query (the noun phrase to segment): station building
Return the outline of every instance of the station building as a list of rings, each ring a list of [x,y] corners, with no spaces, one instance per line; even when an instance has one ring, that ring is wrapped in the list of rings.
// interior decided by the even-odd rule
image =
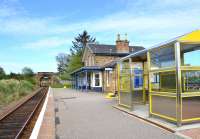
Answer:
[[[113,93],[117,92],[118,88],[117,87],[117,76],[118,78],[117,71],[117,61],[121,58],[144,49],[143,47],[139,46],[129,46],[129,42],[126,38],[127,38],[125,34],[125,38],[126,39],[121,40],[120,35],[117,36],[116,44],[114,45],[101,44],[95,43],[88,43],[84,49],[82,60],[83,64],[84,62],[84,67],[80,67],[82,68],[76,70],[72,73],[71,73],[73,80],[73,88],[79,89],[83,91],[89,91],[108,92],[113,92]]]

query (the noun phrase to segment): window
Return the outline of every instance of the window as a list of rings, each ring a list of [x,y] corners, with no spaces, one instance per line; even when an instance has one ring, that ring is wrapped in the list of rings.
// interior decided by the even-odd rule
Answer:
[[[100,86],[100,77],[99,73],[95,73],[95,86]]]

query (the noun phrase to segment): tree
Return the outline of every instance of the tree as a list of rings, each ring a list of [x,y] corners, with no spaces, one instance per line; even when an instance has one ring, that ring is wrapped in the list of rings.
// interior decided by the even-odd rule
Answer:
[[[83,52],[84,48],[87,44],[88,43],[94,43],[96,40],[96,38],[91,37],[88,33],[88,32],[84,30],[82,34],[80,34],[76,37],[75,37],[73,42],[72,40],[73,45],[71,49],[70,49],[71,51],[70,60],[68,64],[67,70],[66,70],[68,75],[65,77],[70,77],[69,73],[70,73],[77,69],[82,67],[83,66],[82,59]]]
[[[11,72],[9,76],[9,80],[10,79],[22,80],[24,78],[20,75],[22,74],[16,73]]]
[[[1,66],[0,69],[0,79],[4,79],[6,75],[6,74],[3,68]]]
[[[34,73],[32,69],[28,67],[24,67],[22,70],[22,74],[27,77],[31,77],[34,76]]]
[[[69,62],[69,55],[62,53],[58,54],[56,57],[57,65],[57,69],[59,73],[60,74],[64,74],[62,73],[66,72],[67,67]]]
[[[74,41],[72,41],[73,47],[72,45],[71,50],[70,48],[71,54],[66,56],[67,55],[60,54],[56,58],[58,65],[58,67],[57,68],[59,73],[61,73],[60,76],[60,78],[66,80],[66,79],[70,79],[70,73],[74,71],[74,70],[79,68],[83,66],[83,64],[81,60],[82,59],[83,51],[83,50],[87,43],[92,43],[96,41],[96,39],[90,36],[87,32],[88,31],[83,31],[83,33],[82,34],[78,34],[78,36],[74,38]]]
[[[85,29],[82,34],[80,34],[76,37],[75,37],[73,42],[72,40],[73,45],[71,49],[70,50],[72,55],[75,54],[79,54],[81,57],[83,50],[87,43],[91,43],[96,41],[96,38],[91,37]]]
[[[70,57],[70,61],[68,65],[68,70],[67,68],[68,72],[69,73],[70,73],[79,68],[83,66],[83,64],[81,60],[81,57],[78,55],[73,55]]]

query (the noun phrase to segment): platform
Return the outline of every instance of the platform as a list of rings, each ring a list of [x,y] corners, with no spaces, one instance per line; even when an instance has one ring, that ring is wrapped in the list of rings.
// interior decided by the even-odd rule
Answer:
[[[30,139],[55,139],[55,116],[53,94],[51,87],[48,92],[47,96],[45,100],[41,111],[34,127],[31,135]]]

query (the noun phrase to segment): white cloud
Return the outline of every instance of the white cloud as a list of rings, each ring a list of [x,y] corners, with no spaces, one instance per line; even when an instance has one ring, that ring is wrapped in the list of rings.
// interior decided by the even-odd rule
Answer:
[[[131,35],[139,34],[143,33],[143,39],[146,36],[152,35],[156,37],[155,34],[167,33],[164,35],[170,36],[166,34],[178,34],[182,33],[187,32],[200,27],[200,21],[199,16],[200,10],[197,5],[200,1],[199,2],[194,0],[189,2],[180,0],[173,0],[175,1],[167,0],[162,1],[158,0],[153,0],[149,2],[144,0],[140,1],[120,0],[126,2],[129,7],[123,11],[102,17],[97,17],[96,19],[73,23],[69,24],[65,22],[60,23],[59,18],[39,17],[19,16],[11,18],[4,20],[0,18],[0,24],[1,28],[0,33],[25,36],[28,35],[56,35],[71,34],[71,39],[73,34],[79,32],[85,29],[95,34],[106,32],[110,32],[114,33],[121,32],[127,32]],[[192,8],[179,9],[173,8],[169,8],[170,6],[175,7],[173,6],[184,7],[188,5]],[[42,43],[48,43],[43,41],[44,42],[38,42],[37,46]],[[165,6],[167,6],[169,10],[166,10]],[[151,10],[155,12],[149,14]],[[136,12],[140,9],[140,12]],[[162,6],[163,10],[160,8]]]
[[[6,15],[4,14],[13,15],[18,15],[13,17],[5,19],[0,17],[0,25],[1,27],[0,34],[6,34],[20,36],[41,36],[45,39],[32,42],[25,44],[25,45],[31,48],[35,48],[50,47],[61,45],[64,44],[68,44],[63,39],[55,38],[49,38],[44,36],[60,36],[64,34],[67,34],[73,37],[75,33],[79,33],[85,29],[94,34],[102,40],[104,40],[101,37],[103,33],[108,34],[112,33],[114,34],[120,32],[124,33],[127,32],[131,36],[135,36],[138,38],[156,40],[159,38],[164,39],[169,38],[173,35],[178,35],[195,29],[200,28],[200,21],[199,17],[200,11],[198,5],[200,5],[200,0],[193,0],[189,1],[185,0],[162,0],[164,1],[157,0],[153,0],[149,1],[145,0],[137,0],[133,2],[132,0],[117,0],[128,5],[127,8],[122,11],[101,17],[97,17],[92,20],[88,20],[80,22],[76,22],[69,24],[62,19],[62,23],[59,18],[53,17],[32,17],[25,15],[19,15],[20,10],[17,10],[8,4],[4,4],[4,8],[0,9],[0,15]],[[188,6],[191,8],[184,8]],[[67,42],[70,43],[71,41]]]
[[[23,46],[25,48],[37,49],[41,49],[46,48],[44,49],[49,48],[54,48],[62,46],[67,45],[70,43],[71,43],[71,41],[66,39],[67,38],[53,37],[49,37],[51,38],[46,38],[32,42],[25,43]]]

